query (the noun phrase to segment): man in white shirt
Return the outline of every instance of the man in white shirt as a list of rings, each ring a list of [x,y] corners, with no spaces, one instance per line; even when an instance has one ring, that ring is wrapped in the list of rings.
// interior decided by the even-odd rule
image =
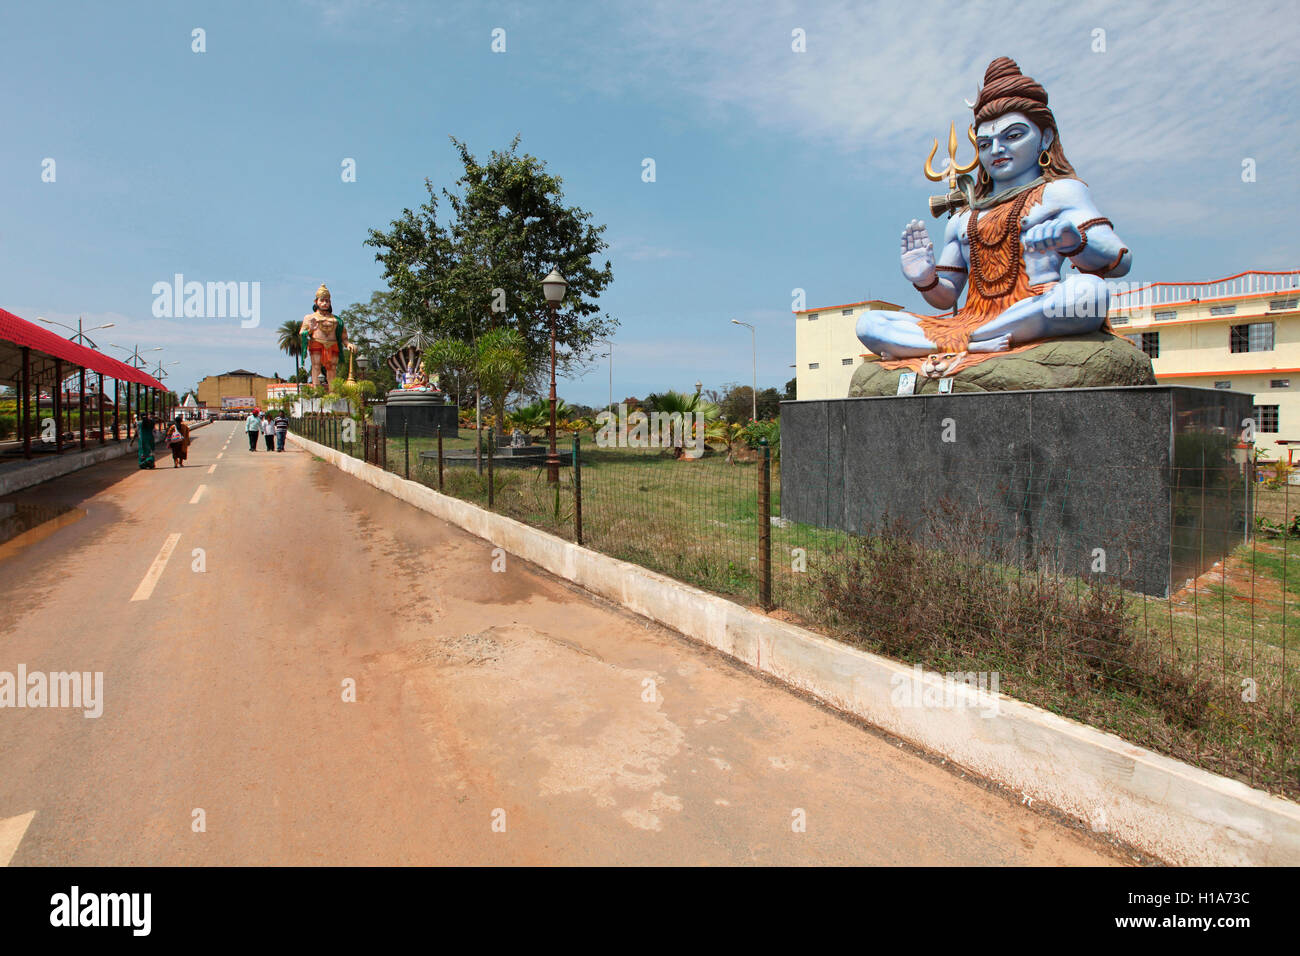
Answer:
[[[245,426],[249,441],[250,451],[257,451],[258,437],[261,433],[261,421],[255,411],[250,411],[245,423]]]

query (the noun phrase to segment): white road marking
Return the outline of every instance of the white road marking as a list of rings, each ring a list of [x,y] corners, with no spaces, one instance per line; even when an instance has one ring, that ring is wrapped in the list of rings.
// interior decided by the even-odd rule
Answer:
[[[25,814],[5,819],[0,819],[0,867],[7,867],[18,847],[36,811],[33,810]]]
[[[189,503],[194,504],[198,503],[199,500],[207,485],[200,484]]]
[[[151,595],[161,575],[181,536],[180,532],[169,535],[132,597],[131,602],[147,600]]]
[[[215,471],[216,464],[215,463],[210,466],[210,467],[208,471],[209,475]]]
[[[219,452],[216,458],[219,459],[223,456],[224,452],[223,450],[223,452]]]

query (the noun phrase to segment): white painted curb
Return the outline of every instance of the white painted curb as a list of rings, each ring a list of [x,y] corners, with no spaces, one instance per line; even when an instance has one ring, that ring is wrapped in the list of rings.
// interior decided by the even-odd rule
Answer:
[[[640,567],[598,553],[452,497],[291,433],[290,439],[345,472],[611,601],[723,652],[829,704],[1035,800],[1049,804],[1168,862],[1186,865],[1300,865],[1300,805],[1131,744],[1118,737],[1013,699],[963,686],[946,687],[938,674],[918,676],[915,669],[752,611],[733,602]],[[949,695],[955,706],[903,706],[892,701],[917,679],[921,687]]]

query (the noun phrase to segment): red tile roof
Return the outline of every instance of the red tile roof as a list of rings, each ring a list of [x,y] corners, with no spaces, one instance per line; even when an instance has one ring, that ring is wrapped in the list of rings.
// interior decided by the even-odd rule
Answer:
[[[64,338],[59,335],[0,308],[0,380],[17,380],[21,373],[21,347],[32,349],[32,371],[34,379],[47,371],[52,376],[53,360],[63,360],[65,375],[79,367],[122,381],[137,383],[166,392],[166,387],[154,377],[119,360]]]

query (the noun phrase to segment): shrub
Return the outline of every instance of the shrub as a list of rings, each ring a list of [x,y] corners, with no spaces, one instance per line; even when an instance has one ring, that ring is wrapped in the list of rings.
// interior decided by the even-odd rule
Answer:
[[[1084,583],[1045,567],[1018,571],[1011,544],[999,545],[995,524],[986,513],[972,513],[944,500],[916,528],[889,521],[852,540],[842,558],[814,571],[814,581],[837,625],[858,641],[906,661],[940,665],[976,661],[982,670],[1014,670],[1039,680],[1056,674],[1071,696],[1127,692],[1153,701],[1172,725],[1195,726],[1204,720],[1210,696],[1210,682],[1178,659],[1168,660],[1154,635],[1126,626],[1125,592],[1116,584]]]

